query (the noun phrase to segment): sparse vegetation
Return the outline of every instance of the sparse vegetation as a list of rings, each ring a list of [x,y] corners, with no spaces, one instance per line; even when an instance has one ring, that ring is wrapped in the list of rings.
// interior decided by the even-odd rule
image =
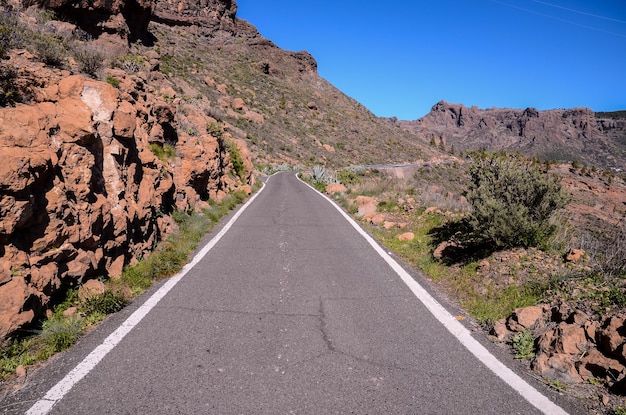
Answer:
[[[595,113],[596,117],[600,118],[621,119],[626,119],[626,109],[625,111],[621,111],[603,112],[597,112]],[[625,409],[625,413],[626,415],[626,411]]]
[[[150,143],[149,147],[153,154],[160,160],[165,163],[175,158],[176,154],[176,149],[172,146],[168,144]]]
[[[85,326],[85,322],[83,318],[79,316],[71,316],[67,318],[59,317],[54,317],[43,322],[43,329],[40,335],[44,342],[51,347],[53,352],[58,352],[66,349],[72,346],[77,340],[81,332]]]
[[[619,407],[613,408],[610,412],[611,415],[626,415],[626,407],[620,406]]]
[[[105,293],[92,295],[80,302],[78,309],[88,317],[96,315],[99,318],[116,312],[122,309],[126,303],[126,299],[121,295],[111,290],[106,290]]]
[[[230,161],[235,175],[239,177],[244,182],[246,178],[246,170],[243,157],[242,157],[239,149],[234,142],[229,142],[227,145],[228,152],[230,157]]]
[[[513,349],[515,354],[515,358],[521,360],[529,360],[535,356],[535,338],[532,330],[527,329],[523,331],[516,334],[511,340],[511,345]]]
[[[112,76],[108,75],[106,78],[106,82],[115,88],[119,89],[120,87],[120,81],[116,78]]]
[[[16,74],[14,69],[5,64],[0,64],[0,107],[13,106],[15,103],[20,101],[20,96],[19,92],[16,87],[14,81]]]
[[[69,55],[69,49],[63,39],[47,34],[34,34],[34,35],[30,42],[33,51],[41,61],[50,66],[58,67],[62,67],[65,63]]]
[[[23,29],[15,13],[5,9],[0,14],[0,59],[4,58],[9,49],[16,47],[20,44],[20,33],[23,33]]]
[[[105,57],[104,53],[99,49],[90,44],[83,44],[85,45],[80,45],[74,48],[74,57],[78,63],[81,71],[93,77],[96,77],[99,71],[104,65]]]
[[[126,72],[131,74],[136,73],[144,69],[147,62],[143,56],[137,55],[124,55],[119,58],[115,63],[115,65]]]

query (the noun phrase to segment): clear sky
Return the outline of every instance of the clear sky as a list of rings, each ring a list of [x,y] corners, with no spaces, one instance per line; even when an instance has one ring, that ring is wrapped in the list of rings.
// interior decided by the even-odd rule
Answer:
[[[445,0],[397,0],[393,1],[347,0],[237,0],[239,17],[255,25],[262,35],[284,49],[295,51],[306,50],[314,56],[321,76],[379,116],[413,120],[425,115],[438,100],[486,108],[494,107],[515,108],[535,107],[541,109],[588,107],[596,111],[626,110],[626,0]]]

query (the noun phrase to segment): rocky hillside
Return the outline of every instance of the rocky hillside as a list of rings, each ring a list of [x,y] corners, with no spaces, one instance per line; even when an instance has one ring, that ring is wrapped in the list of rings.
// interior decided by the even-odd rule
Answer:
[[[479,149],[519,151],[528,156],[536,156],[545,160],[570,161],[576,160],[585,164],[606,168],[626,169],[626,116],[622,113],[597,113],[585,108],[539,111],[533,108],[521,110],[492,108],[488,109],[469,108],[459,104],[452,104],[442,101],[433,106],[429,114],[415,121],[403,121],[391,120],[392,123],[414,133],[429,142],[434,139],[437,145],[443,139],[445,146],[458,150]]]
[[[211,116],[209,99],[201,96],[183,97],[176,82],[159,71],[158,54],[146,50],[144,55],[132,55],[127,42],[144,32],[136,29],[138,15],[125,21],[123,5],[100,5],[92,16],[90,8],[71,10],[89,23],[106,10],[116,25],[95,25],[106,29],[99,39],[84,41],[74,35],[93,29],[47,18],[45,25],[37,24],[42,12],[14,7],[13,20],[5,18],[2,29],[16,30],[46,42],[44,52],[25,41],[3,51],[6,56],[2,63],[4,105],[0,110],[0,201],[0,339],[43,316],[67,289],[93,278],[118,277],[125,265],[135,263],[150,252],[175,226],[170,214],[175,210],[200,209],[236,189],[249,189],[254,180],[250,154],[244,142],[232,136],[221,121]],[[90,76],[80,64],[78,55],[59,53],[59,61],[44,63],[45,53],[59,45],[76,48],[89,47],[98,59],[107,56],[99,51],[121,50],[125,53]],[[56,5],[61,11],[66,5]]]
[[[417,139],[408,132],[390,126],[354,100],[348,97],[318,75],[316,60],[305,51],[295,52],[281,50],[269,40],[262,37],[253,26],[235,17],[235,3],[227,2],[230,6],[208,14],[197,4],[184,2],[180,8],[160,2],[149,31],[155,38],[154,49],[159,51],[162,72],[176,79],[179,85],[184,85],[186,95],[200,94],[210,100],[212,114],[228,123],[233,134],[245,139],[259,164],[271,164],[280,163],[304,165],[322,164],[334,166],[388,162],[409,162],[443,155]]]

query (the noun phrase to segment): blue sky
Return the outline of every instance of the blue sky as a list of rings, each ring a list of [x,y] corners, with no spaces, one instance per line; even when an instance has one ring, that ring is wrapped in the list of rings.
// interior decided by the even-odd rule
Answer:
[[[287,0],[237,0],[239,17],[255,25],[262,35],[284,49],[295,51],[306,50],[316,58],[320,75],[346,94],[357,100],[377,115],[410,120],[424,116],[438,100],[486,108],[494,107],[515,108],[535,107],[541,109],[588,107],[596,111],[626,110],[626,4],[625,0],[597,1],[557,0],[450,0],[444,1],[398,0],[391,2],[360,0],[318,0],[314,2]]]

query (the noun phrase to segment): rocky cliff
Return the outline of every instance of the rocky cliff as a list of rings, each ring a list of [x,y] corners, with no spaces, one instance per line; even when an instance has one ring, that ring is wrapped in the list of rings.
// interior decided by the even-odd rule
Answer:
[[[453,145],[456,150],[480,149],[518,151],[528,155],[550,160],[569,161],[577,160],[588,164],[606,168],[626,168],[626,118],[609,118],[585,108],[539,111],[533,108],[521,110],[511,109],[480,109],[441,101],[433,106],[429,114],[415,121],[396,121],[396,124],[421,136],[423,140],[430,140],[434,138],[437,144],[442,139],[449,150]]]
[[[253,182],[251,158],[245,143],[229,133],[227,124],[209,115],[210,101],[200,95],[186,96],[180,85],[160,72],[158,55],[154,52],[134,57],[125,69],[113,65],[104,68],[98,80],[81,73],[71,58],[63,65],[47,66],[25,49],[12,49],[2,63],[4,72],[11,71],[11,82],[21,99],[0,109],[0,266],[0,339],[41,317],[67,289],[93,278],[120,277],[123,266],[135,263],[150,252],[175,226],[170,214],[176,209],[200,209],[235,189],[249,189]],[[127,48],[128,36],[145,25],[132,16],[126,21],[127,12],[141,5],[133,3],[72,4],[73,12],[87,21],[92,17],[103,25],[110,21],[125,22],[105,36],[108,42],[116,41],[120,48]],[[69,7],[69,3],[53,2],[42,5],[59,10]],[[232,153],[238,155],[238,170],[233,169]],[[74,32],[78,27],[68,22],[64,27]],[[142,8],[150,11],[154,5],[146,4]]]

